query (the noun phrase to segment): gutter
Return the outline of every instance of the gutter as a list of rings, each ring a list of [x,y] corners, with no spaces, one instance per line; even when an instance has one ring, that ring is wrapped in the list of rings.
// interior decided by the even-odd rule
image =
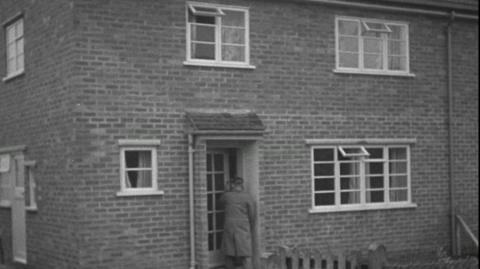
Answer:
[[[458,246],[456,246],[457,242],[456,238],[455,225],[456,206],[454,190],[455,190],[453,168],[454,164],[453,153],[453,91],[452,64],[452,38],[451,33],[452,29],[452,25],[456,16],[455,12],[452,11],[448,22],[447,29],[447,69],[448,76],[447,80],[448,100],[448,153],[449,163],[448,167],[449,181],[450,221],[450,228],[451,252],[453,255],[457,255]]]
[[[190,231],[190,269],[195,269],[196,264],[195,255],[195,236],[194,205],[194,194],[193,171],[193,156],[194,152],[193,145],[193,135],[188,133],[188,157],[189,179],[189,197]]]
[[[392,11],[408,13],[412,13],[428,15],[446,17],[450,17],[451,13],[447,11],[436,11],[427,9],[419,8],[400,7],[378,4],[371,4],[365,3],[351,2],[339,0],[305,0],[303,1],[322,4],[327,4],[331,5],[352,7],[372,9],[386,11]],[[461,13],[456,13],[454,17],[458,18],[478,21],[478,15],[472,15]]]

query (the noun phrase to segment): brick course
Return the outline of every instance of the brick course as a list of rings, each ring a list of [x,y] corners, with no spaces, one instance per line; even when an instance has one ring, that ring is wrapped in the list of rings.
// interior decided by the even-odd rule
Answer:
[[[251,63],[257,67],[253,70],[185,66],[185,1],[105,1],[87,0],[39,2],[6,0],[0,4],[0,18],[5,18],[25,9],[26,75],[0,85],[0,122],[4,127],[0,133],[0,146],[23,144],[28,146],[27,158],[39,161],[36,172],[39,196],[39,212],[27,213],[28,255],[31,268],[87,269],[99,268],[188,268],[189,262],[188,167],[185,110],[190,109],[238,109],[254,111],[268,128],[260,147],[260,208],[263,242],[268,251],[278,244],[300,244],[322,249],[331,248],[365,249],[372,240],[384,243],[389,251],[402,254],[409,250],[428,252],[449,244],[446,30],[448,19],[300,3],[244,0],[208,1],[250,7]],[[310,150],[304,140],[311,138],[417,138],[411,149],[412,181],[412,201],[418,204],[418,208],[371,211],[309,214],[311,182],[310,173]],[[478,235],[478,33],[478,24],[466,21],[456,21],[453,28],[455,109],[454,134],[456,195],[461,212]],[[333,73],[335,60],[334,15],[341,15],[407,21],[410,28],[410,68],[415,77],[370,76]],[[126,139],[161,139],[158,154],[158,184],[166,195],[147,197],[116,197],[119,186],[119,148],[117,140]],[[197,260],[201,269],[206,262],[206,225],[204,189],[205,143],[196,147],[196,238]],[[8,226],[10,210],[1,208],[0,226]],[[4,39],[0,36],[0,62],[4,62]],[[0,64],[0,74],[5,74],[4,66]]]

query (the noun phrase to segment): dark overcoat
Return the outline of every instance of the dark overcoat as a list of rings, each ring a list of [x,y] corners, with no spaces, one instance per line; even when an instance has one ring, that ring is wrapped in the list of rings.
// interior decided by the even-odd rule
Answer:
[[[252,232],[256,219],[255,204],[251,195],[245,192],[239,192],[234,191],[230,192],[226,192],[220,201],[224,203],[225,213],[224,231],[223,238],[222,247],[225,255],[229,256],[246,257],[252,256]]]

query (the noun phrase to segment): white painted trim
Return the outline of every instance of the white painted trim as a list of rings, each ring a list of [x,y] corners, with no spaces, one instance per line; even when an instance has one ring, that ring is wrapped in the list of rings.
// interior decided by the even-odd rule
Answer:
[[[187,60],[182,63],[186,66],[194,66],[215,67],[228,68],[249,69],[256,69],[256,66],[255,66],[248,64],[239,62],[238,64],[234,62],[222,62],[212,61],[192,60]]]
[[[18,70],[12,73],[7,75],[7,76],[1,79],[3,80],[1,81],[6,82],[20,76],[25,74],[25,72],[24,68],[19,70]]]
[[[392,203],[388,204],[382,204],[374,205],[376,204],[361,205],[347,206],[349,205],[335,206],[326,206],[321,208],[319,207],[311,208],[307,211],[312,214],[317,213],[322,213],[341,212],[356,211],[379,210],[402,209],[412,208],[416,208],[419,206],[414,203]]]
[[[2,200],[0,202],[0,208],[11,208],[12,203],[10,202],[12,201]]]
[[[10,153],[21,152],[26,150],[26,146],[24,145],[15,145],[17,146],[12,146],[4,147],[0,148],[0,154],[5,153]]]
[[[406,76],[410,77],[415,76],[410,73],[410,58],[409,52],[410,48],[409,39],[409,25],[407,22],[399,21],[391,21],[387,20],[358,17],[342,16],[335,16],[335,59],[336,57],[334,73],[349,73],[356,74],[377,75],[400,76]],[[362,26],[365,22],[382,23],[387,25],[396,25],[405,27],[405,54],[406,60],[405,64],[406,70],[388,70],[388,37],[386,33],[382,34],[380,39],[382,40],[382,54],[383,64],[382,69],[372,69],[364,67],[364,52],[363,45],[365,37],[361,34]],[[350,35],[358,39],[358,67],[340,67],[340,52],[339,41],[340,35],[338,26],[340,21],[348,21],[355,22],[358,27],[358,32],[356,36]]]
[[[157,139],[119,139],[118,141],[118,145],[121,146],[158,146],[161,144],[161,140]]]
[[[133,191],[129,190],[127,191],[120,191],[116,193],[116,196],[118,197],[122,197],[141,196],[149,196],[164,195],[164,191],[162,190],[139,190]]]
[[[413,144],[417,143],[416,138],[401,138],[397,139],[369,138],[364,139],[358,138],[347,138],[345,139],[305,139],[305,143],[308,145],[328,145],[351,144],[361,144],[368,145],[372,144],[385,145],[400,145]]]
[[[123,146],[120,150],[120,183],[121,188],[120,193],[136,193],[133,195],[145,195],[142,193],[148,193],[147,195],[158,192],[158,170],[157,151],[155,146]],[[151,173],[152,187],[148,188],[127,188],[125,174],[127,170],[125,163],[125,151],[151,151]]]

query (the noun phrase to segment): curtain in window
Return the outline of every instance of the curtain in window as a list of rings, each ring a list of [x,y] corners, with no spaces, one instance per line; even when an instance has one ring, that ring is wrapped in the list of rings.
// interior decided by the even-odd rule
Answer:
[[[137,181],[138,187],[150,187],[152,186],[151,181],[151,170],[142,170],[144,171],[139,171],[138,179]],[[150,152],[140,152],[139,155],[139,167],[142,168],[151,168],[151,156]]]

